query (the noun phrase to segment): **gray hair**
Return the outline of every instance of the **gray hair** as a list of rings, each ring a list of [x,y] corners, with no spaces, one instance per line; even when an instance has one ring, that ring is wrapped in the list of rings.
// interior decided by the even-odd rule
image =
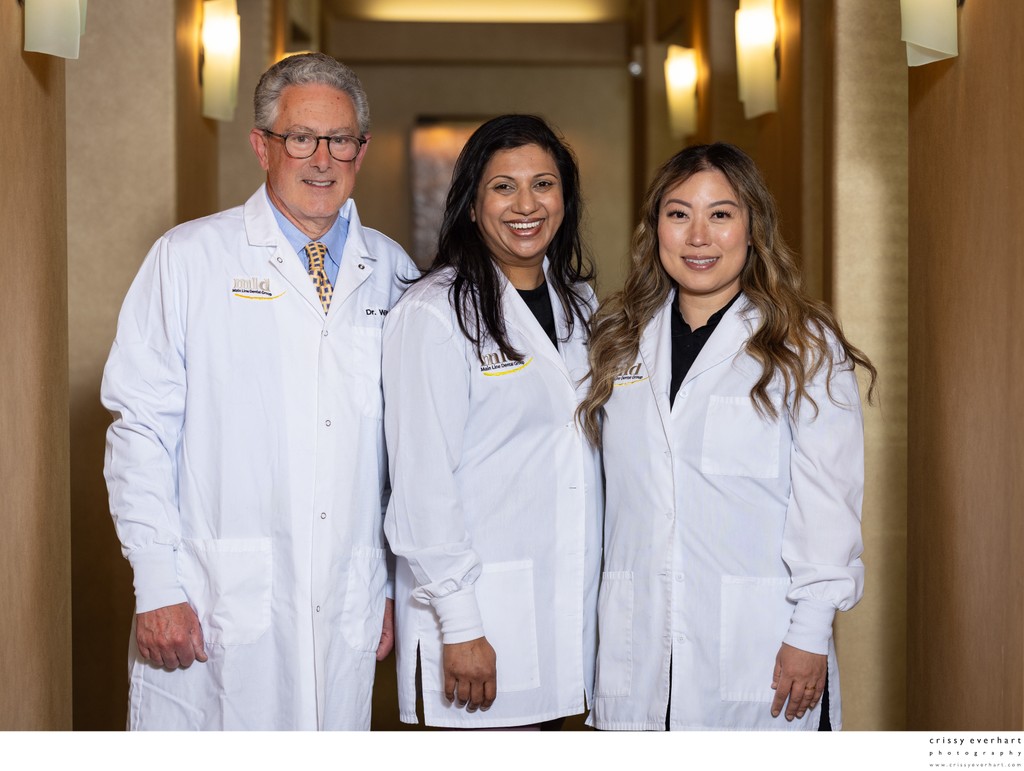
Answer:
[[[365,135],[370,130],[370,121],[368,101],[360,80],[350,68],[331,56],[320,53],[305,53],[286,57],[272,66],[262,76],[254,93],[254,117],[256,127],[271,130],[277,117],[279,102],[283,90],[289,86],[318,84],[332,87],[346,94],[354,105],[361,135]]]

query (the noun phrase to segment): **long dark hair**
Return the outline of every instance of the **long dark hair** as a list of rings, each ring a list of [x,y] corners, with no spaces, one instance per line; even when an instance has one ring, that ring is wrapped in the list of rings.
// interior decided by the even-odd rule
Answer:
[[[593,279],[593,266],[585,254],[579,232],[582,209],[578,167],[572,151],[539,116],[512,114],[491,119],[478,128],[471,136],[457,159],[439,236],[437,256],[428,273],[450,265],[455,274],[450,287],[450,298],[463,334],[474,344],[479,355],[484,339],[490,337],[506,357],[513,360],[523,358],[509,343],[501,306],[501,277],[477,226],[470,216],[485,169],[495,152],[534,144],[547,151],[554,159],[560,178],[564,209],[563,220],[547,250],[549,265],[547,277],[560,301],[567,320],[569,336],[578,320],[586,329],[589,314],[587,300],[579,284]]]

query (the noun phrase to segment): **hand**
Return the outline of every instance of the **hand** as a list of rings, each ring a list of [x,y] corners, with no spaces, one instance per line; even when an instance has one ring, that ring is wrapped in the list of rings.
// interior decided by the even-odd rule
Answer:
[[[455,644],[444,644],[443,649],[444,691],[447,699],[454,702],[458,699],[458,707],[466,706],[468,712],[474,712],[478,709],[488,710],[496,698],[496,654],[484,636],[467,642]]]
[[[771,708],[771,715],[777,718],[788,698],[785,715],[788,721],[803,717],[807,709],[814,709],[822,695],[825,683],[827,667],[827,655],[806,652],[784,643],[777,654],[772,683],[772,687],[776,692]]]
[[[209,659],[205,652],[203,636],[198,617],[187,602],[136,614],[136,640],[141,657],[169,670],[188,667],[195,661],[205,662]]]
[[[381,635],[376,654],[376,661],[383,661],[389,654],[394,646],[394,600],[387,597],[385,605],[383,622]]]

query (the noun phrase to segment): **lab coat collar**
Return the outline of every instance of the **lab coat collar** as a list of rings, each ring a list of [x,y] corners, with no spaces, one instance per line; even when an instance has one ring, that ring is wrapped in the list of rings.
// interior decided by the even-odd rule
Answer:
[[[292,249],[277,223],[263,184],[243,206],[243,217],[247,238],[250,245],[271,247],[268,259],[272,267],[279,271],[319,317],[323,319],[323,312],[318,295],[308,274]],[[354,200],[348,199],[339,213],[349,221],[349,231],[342,257],[337,280],[335,284],[329,318],[335,315],[333,309],[341,305],[371,274],[376,258],[368,252]]]
[[[516,289],[496,265],[494,267],[502,284],[502,301],[506,316],[506,322],[516,328],[526,341],[528,349],[524,354],[544,357],[554,364],[563,374],[570,385],[574,385],[560,350],[552,344],[550,339]],[[560,340],[564,339],[568,328],[568,324],[563,307],[549,279],[547,285],[555,321],[556,337]],[[544,277],[547,281],[550,264],[546,255],[543,262]]]
[[[671,305],[675,298],[675,292],[670,292],[664,303],[649,322],[641,337],[640,346],[640,356],[649,375],[649,381],[667,440],[671,409],[669,392],[671,384],[672,366]],[[721,363],[730,359],[743,348],[756,326],[758,315],[742,292],[725,314],[697,357],[680,386],[681,389],[698,376]]]
[[[698,355],[682,383],[681,388],[695,378],[718,364],[735,356],[744,346],[753,333],[758,314],[742,292],[726,312]],[[664,323],[671,346],[671,328],[670,317],[666,314]],[[669,347],[669,363],[671,356]]]

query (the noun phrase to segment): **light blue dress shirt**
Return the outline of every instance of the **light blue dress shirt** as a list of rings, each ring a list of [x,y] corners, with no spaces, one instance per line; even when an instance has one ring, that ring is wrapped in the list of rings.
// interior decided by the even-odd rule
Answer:
[[[341,258],[347,238],[349,223],[347,219],[338,216],[335,222],[327,233],[319,239],[327,247],[328,253],[325,262],[325,270],[332,285],[336,284],[339,271]],[[304,248],[312,240],[302,232],[271,202],[271,209],[280,228],[291,246],[308,272],[310,262]]]

